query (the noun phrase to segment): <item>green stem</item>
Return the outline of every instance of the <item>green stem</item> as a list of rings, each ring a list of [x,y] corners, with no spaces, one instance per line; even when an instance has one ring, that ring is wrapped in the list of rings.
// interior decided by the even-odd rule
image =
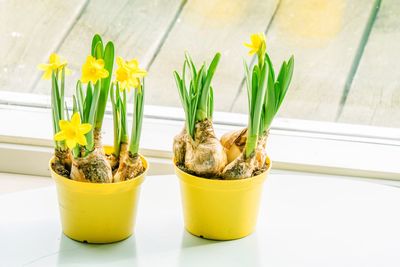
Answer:
[[[267,88],[267,77],[268,65],[263,63],[260,74],[259,70],[260,70],[258,66],[253,67],[253,73],[251,83],[252,89],[250,95],[251,101],[251,105],[249,115],[248,135],[246,143],[245,152],[245,156],[248,157],[254,152],[257,146],[257,142],[260,129],[261,121],[263,117],[262,113],[264,106],[265,96]]]
[[[96,117],[95,124],[95,128],[99,130],[101,130],[105,112],[108,97],[109,93],[112,74],[114,61],[114,46],[112,42],[108,42],[104,50],[103,57],[105,64],[105,68],[108,72],[109,73],[108,77],[105,78],[101,80],[101,91],[98,104]]]
[[[121,128],[120,123],[121,125],[120,114],[117,106],[118,96],[119,96],[117,93],[119,89],[118,86],[118,82],[117,84],[117,88],[115,91],[114,86],[114,82],[111,86],[110,99],[111,97],[113,116],[114,136],[114,155],[118,157],[120,152],[120,148],[121,142],[120,143],[121,135]]]
[[[100,96],[101,80],[98,80],[95,86],[91,103],[91,105],[88,118],[88,122],[92,125],[94,125],[94,123],[98,106],[99,98]],[[86,135],[88,145],[87,146],[87,152],[89,152],[93,151],[94,147],[94,130],[95,130],[92,126],[92,130]]]
[[[135,89],[134,96],[134,105],[133,120],[131,138],[129,147],[129,151],[132,155],[136,155],[138,153],[141,134],[143,115],[143,109],[144,107],[143,102],[144,98],[145,86],[144,80],[143,78],[143,83],[139,88]]]

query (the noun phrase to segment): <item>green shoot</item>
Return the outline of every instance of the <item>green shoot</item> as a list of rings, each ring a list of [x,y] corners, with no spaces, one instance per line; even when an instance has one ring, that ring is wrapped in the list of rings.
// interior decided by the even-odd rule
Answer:
[[[59,121],[65,119],[65,102],[64,97],[65,75],[65,68],[63,68],[60,75],[59,70],[52,71],[52,77],[51,100],[52,114],[53,128],[53,135],[60,131]],[[66,149],[65,141],[55,141],[55,149]],[[59,83],[59,78],[61,75],[61,80]]]
[[[94,126],[96,129],[101,130],[102,125],[108,97],[110,89],[111,79],[113,69],[114,59],[114,46],[112,42],[107,42],[105,49],[101,52],[102,57],[98,57],[100,54],[96,54],[95,58],[103,58],[105,63],[105,68],[109,73],[108,77],[101,80],[101,91],[98,104],[96,118]],[[98,38],[94,39],[92,43],[92,47],[95,41],[102,46],[101,38],[97,34]],[[96,39],[100,38],[100,40]]]
[[[185,60],[183,65],[182,78],[176,70],[173,73],[178,90],[180,98],[185,114],[186,128],[191,137],[194,138],[195,123],[207,119],[211,119],[212,117],[214,105],[213,100],[213,90],[211,86],[211,82],[220,59],[220,53],[216,53],[209,67],[204,64],[201,67],[198,72],[189,54],[185,54]],[[186,68],[189,68],[189,72],[191,76],[189,86],[186,81]]]
[[[108,77],[98,80],[95,85],[88,81],[86,88],[86,93],[84,94],[81,81],[77,82],[75,93],[73,97],[74,112],[79,112],[82,122],[91,124],[93,127],[91,131],[86,134],[87,145],[83,148],[73,150],[74,157],[84,156],[93,151],[95,145],[94,134],[95,131],[100,131],[102,125],[110,87],[114,58],[114,46],[112,42],[108,42],[105,48],[103,48],[103,43],[101,37],[97,34],[93,37],[91,49],[91,54],[95,59],[104,59],[104,67],[109,73]],[[60,91],[63,95],[63,90]]]
[[[113,112],[114,132],[114,155],[118,157],[120,153],[121,145],[123,143],[128,143],[127,120],[127,114],[126,109],[127,103],[126,90],[122,91],[123,96],[121,97],[118,81],[115,86],[114,82],[111,87],[110,95],[111,95],[112,108]]]
[[[292,55],[288,62],[283,62],[278,76],[276,80],[273,65],[267,53],[262,57],[258,55],[259,62],[250,70],[246,63],[244,63],[246,78],[246,85],[248,98],[249,114],[248,130],[245,151],[245,156],[248,157],[254,152],[257,146],[258,137],[266,132],[270,127],[271,123],[279,109],[287,92],[293,73],[294,60]]]
[[[129,151],[133,156],[138,154],[141,134],[142,124],[143,119],[144,101],[145,83],[143,78],[140,86],[139,87],[135,89],[134,93],[133,104],[134,102],[133,119],[132,125],[131,138],[129,147]]]
[[[265,98],[262,117],[263,117],[263,123],[260,127],[260,134],[261,134],[269,130],[271,124],[281,105],[285,97],[292,78],[294,67],[294,58],[292,55],[289,60],[283,62],[276,80],[275,79],[274,69],[271,60],[266,52],[266,58],[269,66],[268,81],[268,89]]]
[[[246,63],[245,65],[246,73],[247,89],[249,101],[249,114],[248,125],[247,138],[245,150],[245,156],[248,157],[254,152],[257,146],[260,125],[262,114],[262,110],[267,89],[267,82],[268,64],[260,64],[253,67],[251,77]]]

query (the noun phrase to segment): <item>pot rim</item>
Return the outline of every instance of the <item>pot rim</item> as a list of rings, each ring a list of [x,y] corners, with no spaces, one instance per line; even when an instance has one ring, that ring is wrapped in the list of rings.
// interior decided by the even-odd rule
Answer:
[[[68,186],[74,187],[78,186],[87,188],[98,189],[107,187],[110,188],[116,188],[124,186],[140,184],[143,182],[144,178],[147,174],[149,167],[148,161],[146,159],[143,155],[139,154],[143,164],[144,164],[145,170],[142,174],[132,179],[124,181],[114,183],[95,183],[76,181],[66,177],[60,175],[55,172],[52,167],[52,163],[54,162],[55,156],[53,155],[49,161],[48,167],[52,174],[52,176],[56,181]],[[110,146],[104,146],[105,150],[109,150]]]
[[[272,163],[269,157],[267,155],[266,162],[269,165],[266,171],[255,176],[250,177],[242,179],[230,180],[216,179],[197,176],[185,172],[179,168],[176,164],[175,160],[173,159],[174,168],[177,175],[182,182],[189,184],[193,186],[202,188],[207,187],[216,190],[236,190],[244,188],[254,186],[252,185],[263,183],[265,179],[271,168]]]

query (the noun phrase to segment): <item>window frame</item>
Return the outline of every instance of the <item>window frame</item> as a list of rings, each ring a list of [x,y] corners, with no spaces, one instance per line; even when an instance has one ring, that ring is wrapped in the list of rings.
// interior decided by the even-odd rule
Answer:
[[[394,180],[400,180],[400,166],[397,160],[400,154],[400,129],[348,124],[290,119],[277,117],[271,127],[268,144],[270,155],[275,169],[370,178],[376,178]],[[53,150],[52,133],[50,115],[50,96],[44,95],[0,91],[0,172],[6,172],[33,175],[49,176],[48,161],[51,157]],[[143,128],[140,152],[147,157],[151,165],[150,174],[173,174],[172,157],[172,137],[182,129],[184,121],[184,115],[181,108],[145,105]],[[214,119],[214,126],[218,137],[228,131],[245,127],[248,117],[244,114],[221,112],[215,112]],[[108,105],[104,121],[104,144],[112,144],[112,122],[111,107]],[[128,107],[128,121],[130,121],[132,107]],[[25,122],[27,117],[31,125],[16,122]],[[20,159],[36,159],[25,161],[22,165]],[[67,99],[67,105],[71,107],[71,99]]]

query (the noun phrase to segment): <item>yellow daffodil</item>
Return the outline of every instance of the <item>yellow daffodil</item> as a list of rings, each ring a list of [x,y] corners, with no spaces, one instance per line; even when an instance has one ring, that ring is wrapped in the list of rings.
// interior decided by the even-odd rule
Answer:
[[[100,79],[108,77],[109,73],[108,72],[104,67],[104,60],[102,59],[97,59],[92,56],[88,56],[86,61],[82,67],[82,73],[81,82],[84,83],[92,82],[94,84]]]
[[[81,124],[81,119],[79,113],[74,113],[70,121],[62,120],[59,121],[59,124],[61,131],[55,134],[54,139],[57,141],[64,141],[65,139],[68,148],[72,149],[78,144],[83,146],[87,145],[85,134],[89,132],[92,128],[92,125],[87,123]]]
[[[250,35],[250,39],[251,43],[250,44],[246,43],[244,43],[245,46],[249,48],[250,48],[249,55],[252,55],[256,53],[259,55],[264,54],[266,49],[266,42],[265,38],[264,33],[258,33]]]
[[[67,75],[68,74],[70,73],[70,70],[66,68],[65,68],[67,64],[67,61],[62,59],[58,54],[54,53],[52,53],[49,58],[49,62],[44,64],[39,64],[38,67],[40,70],[44,71],[44,73],[42,77],[42,79],[48,80],[49,79],[52,77],[52,72],[58,70],[62,70],[64,67]]]
[[[133,59],[129,61],[125,61],[122,57],[117,57],[117,60],[118,68],[116,71],[116,80],[119,84],[120,91],[121,90],[128,90],[128,91],[132,88],[138,88],[140,84],[140,78],[141,78],[147,75],[147,74],[146,70],[142,69],[140,69],[138,60],[137,59]]]

